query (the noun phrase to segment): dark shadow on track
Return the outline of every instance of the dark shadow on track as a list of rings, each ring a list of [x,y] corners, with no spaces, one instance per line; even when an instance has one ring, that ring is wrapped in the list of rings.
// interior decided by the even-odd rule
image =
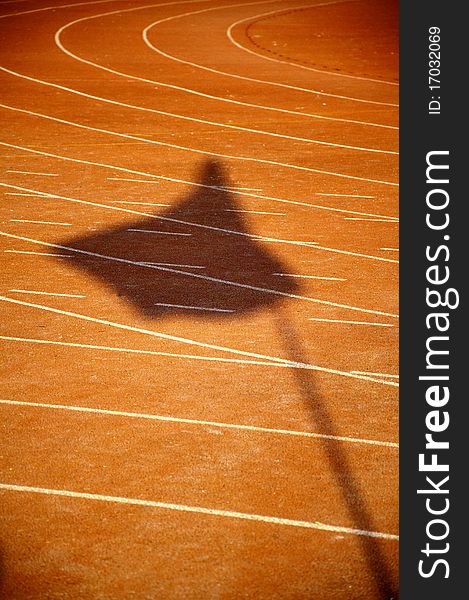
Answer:
[[[297,284],[289,277],[287,268],[258,242],[242,213],[234,195],[229,189],[229,181],[220,162],[209,161],[203,166],[196,190],[170,208],[154,214],[156,218],[144,217],[122,226],[62,242],[61,245],[82,251],[66,261],[107,284],[117,296],[125,299],[144,316],[162,317],[172,313],[187,317],[219,318],[238,315],[271,306],[282,300],[282,296],[255,289],[262,288],[289,294],[297,291]],[[179,306],[203,307],[211,310],[200,312],[175,308]],[[110,258],[119,258],[130,262],[119,262]],[[57,248],[57,254],[63,254],[63,249]],[[85,252],[101,255],[95,258]],[[144,267],[151,262],[154,268]],[[184,223],[194,223],[204,227],[190,225]]]
[[[171,208],[155,213],[154,217],[144,217],[122,226],[63,241],[60,245],[77,250],[66,261],[107,285],[116,294],[130,303],[140,314],[161,319],[166,316],[175,315],[191,319],[223,319],[269,308],[275,316],[288,359],[297,363],[308,363],[298,333],[281,310],[281,303],[285,298],[271,291],[287,294],[298,293],[298,287],[285,265],[261,244],[240,211],[242,207],[229,189],[230,184],[221,163],[209,160],[203,167],[195,190]],[[323,440],[331,469],[342,492],[345,504],[356,528],[374,532],[373,522],[343,446],[339,441]],[[312,414],[316,432],[333,436],[338,435],[324,402],[316,390],[311,370],[295,368],[291,370]],[[376,539],[363,536],[360,540],[381,600],[396,598],[390,574]],[[213,311],[184,310],[181,306],[204,307]],[[65,249],[58,247],[55,252],[62,255]],[[144,267],[152,262],[156,268]]]
[[[354,527],[363,531],[377,531],[359,485],[355,478],[343,444],[340,440],[322,438],[321,442],[328,458],[329,464],[342,495],[345,505],[354,524]],[[292,374],[312,416],[316,431],[329,436],[339,436],[326,405],[318,391],[311,371],[304,369],[292,369]],[[381,600],[397,600],[397,589],[380,548],[380,542],[375,538],[367,536],[359,536],[362,549],[379,594],[377,598]],[[282,315],[280,311],[273,312],[277,323],[279,335],[287,352],[287,356],[291,361],[305,364],[309,361],[300,338],[287,316]]]

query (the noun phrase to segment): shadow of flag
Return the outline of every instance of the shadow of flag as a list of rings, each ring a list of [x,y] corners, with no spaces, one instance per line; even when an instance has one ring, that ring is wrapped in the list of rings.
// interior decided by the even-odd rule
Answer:
[[[199,316],[213,318],[246,313],[273,306],[283,298],[271,292],[296,293],[298,289],[286,267],[260,243],[252,232],[230,187],[229,181],[220,162],[212,160],[203,164],[196,189],[167,210],[109,229],[81,237],[65,240],[59,244],[78,250],[67,262],[106,284],[117,296],[126,300],[144,316],[161,317],[171,312],[192,317]],[[63,253],[63,249],[57,249],[57,254]]]

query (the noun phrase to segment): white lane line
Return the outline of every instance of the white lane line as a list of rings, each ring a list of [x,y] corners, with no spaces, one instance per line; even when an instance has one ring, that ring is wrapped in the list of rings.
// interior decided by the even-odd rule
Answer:
[[[190,339],[127,325],[68,311],[61,310],[48,306],[27,302],[4,296],[0,296],[0,301],[24,306],[75,318],[86,321],[113,327],[127,331],[131,331],[154,337],[210,349],[236,355],[263,360],[269,362],[273,362],[280,363],[293,368],[299,368],[322,372],[365,381],[369,382],[398,387],[397,383],[385,379],[380,380],[362,375],[354,374],[350,372],[337,370],[306,363],[300,363],[286,360],[282,358],[269,356],[228,347],[205,343]]]
[[[187,268],[198,269],[206,269],[206,267],[204,266],[185,264],[170,263],[164,262],[155,262],[143,261],[139,261],[138,264],[145,265],[156,266],[177,267]]]
[[[129,228],[131,229],[127,229],[127,231],[132,232],[143,233],[158,234],[162,235],[183,236],[192,236],[192,234],[190,233],[185,233],[171,232],[161,231],[151,230],[141,229],[137,229]]]
[[[334,1],[317,4],[311,4],[297,7],[283,8],[279,10],[271,11],[241,19],[230,25],[226,31],[226,34],[231,43],[242,50],[260,58],[276,63],[280,63],[318,73],[322,75],[331,76],[368,81],[381,84],[398,86],[398,83],[386,80],[376,79],[364,76],[359,76],[323,70],[264,55],[257,52],[242,45],[234,39],[232,31],[235,27],[243,23],[250,21],[255,22],[265,17],[273,15],[277,15],[283,12],[294,11],[327,6],[344,2],[344,0],[336,0]]]
[[[88,493],[64,490],[0,483],[0,489],[28,493],[33,493],[106,502],[129,505],[137,505],[152,508],[202,514],[213,516],[262,522],[271,524],[304,528],[369,537],[399,540],[399,535],[385,533],[324,524],[317,521],[312,522],[304,521],[225,510],[155,501],[124,497]]]
[[[371,376],[384,377],[394,378],[398,379],[400,375],[392,374],[388,374],[373,372],[363,371],[359,371],[353,370],[355,371],[350,371],[357,374],[362,374]]]
[[[342,250],[330,247],[321,246],[317,244],[311,245],[312,249],[320,250],[329,252],[342,254],[357,257],[375,260],[379,260],[379,258],[373,255],[369,255],[361,253]],[[386,262],[390,262],[398,264],[399,261],[392,259],[382,259]]]
[[[130,181],[133,183],[148,183],[159,184],[160,182],[153,179],[129,179],[126,177],[107,177],[105,178],[109,181]]]
[[[235,186],[219,186],[223,189],[227,191],[231,191],[235,192],[240,191],[253,191],[258,192],[263,191],[259,188],[254,188]]]
[[[395,259],[386,258],[327,247],[321,246],[313,242],[303,242],[292,240],[286,240],[252,234],[244,232],[211,226],[173,218],[157,214],[147,213],[124,208],[111,206],[58,195],[41,192],[43,197],[63,200],[111,210],[115,210],[147,217],[158,220],[181,224],[193,227],[211,230],[232,235],[247,237],[251,239],[275,243],[281,243],[293,245],[297,245],[321,250],[336,253],[385,262],[398,263]],[[36,191],[31,189],[15,186],[0,182],[0,186],[30,191]]]
[[[92,131],[116,137],[133,140],[157,146],[170,148],[184,152],[194,153],[200,155],[234,160],[251,162],[289,169],[315,173],[341,178],[363,181],[390,186],[398,186],[398,183],[355,176],[342,173],[332,172],[299,165],[295,165],[271,160],[240,156],[207,151],[190,147],[183,146],[118,132],[90,126],[28,110],[0,103],[0,107],[14,112],[18,112],[41,118],[47,120],[89,131]]]
[[[388,220],[396,220],[396,217],[384,215],[379,215],[350,210],[311,204],[302,202],[283,199],[257,194],[243,192],[241,188],[231,188],[229,189],[225,186],[218,186],[205,184],[158,175],[149,174],[118,167],[115,168],[117,169],[138,174],[142,174],[162,180],[176,183],[180,183],[188,185],[223,191],[230,191],[239,195],[251,198],[270,200],[278,202],[291,204],[318,209],[327,210],[333,212],[358,215],[373,218],[382,218]],[[143,180],[124,178],[111,178],[120,181],[133,181],[149,183],[153,183],[151,180]],[[112,165],[105,165],[98,163],[89,163],[98,166],[102,166],[112,168]],[[59,158],[63,158],[59,155],[50,155]],[[65,157],[65,160],[79,160],[77,159],[69,159]],[[161,183],[158,181],[154,181],[154,183]]]
[[[9,192],[5,192],[5,195],[17,196],[36,197],[42,197],[42,195],[38,193],[23,193]]]
[[[157,203],[146,202],[126,201],[112,201],[112,203],[117,204],[141,205],[150,206],[168,207],[171,205],[167,204]]]
[[[307,93],[322,96],[335,98],[353,102],[384,106],[397,107],[396,103],[376,101],[329,93],[314,89],[304,88],[283,83],[281,83],[239,75],[209,67],[180,58],[165,52],[150,42],[148,35],[150,30],[161,24],[187,17],[204,13],[243,6],[259,5],[272,2],[263,0],[261,1],[212,7],[200,10],[178,14],[158,20],[150,24],[143,30],[142,35],[144,42],[153,50],[159,54],[169,59],[195,68],[236,79],[278,87]]]
[[[10,222],[26,223],[39,224],[57,225],[64,226],[71,226],[73,225],[69,223],[55,222],[42,221],[36,220],[16,219],[10,219]]]
[[[58,254],[42,252],[27,251],[15,250],[4,250],[4,252],[9,253],[13,253],[30,255],[49,256],[54,257],[73,258],[73,256],[71,255]]]
[[[392,251],[399,252],[399,249],[397,248],[380,248],[380,250],[387,251]]]
[[[83,58],[73,53],[62,44],[61,37],[62,33],[67,29],[81,22],[112,15],[125,13],[155,7],[159,7],[177,4],[191,4],[192,2],[174,2],[157,5],[150,5],[108,12],[81,18],[66,24],[57,31],[54,37],[56,44],[60,50],[72,58],[78,61],[101,70],[129,79],[131,79],[159,87],[164,87],[184,92],[190,94],[222,102],[258,109],[295,115],[297,116],[355,124],[361,126],[366,126],[398,130],[399,126],[394,126],[335,117],[330,117],[313,113],[304,113],[299,111],[280,108],[264,105],[245,102],[221,96],[217,96],[197,91],[193,89],[166,83],[159,81],[141,77],[110,68]]]
[[[223,187],[199,183],[180,179],[161,176],[113,165],[64,156],[7,143],[0,140],[0,145],[39,155],[80,164],[84,164],[138,175],[141,175],[175,183],[180,183],[191,186],[225,191]],[[320,210],[371,217],[395,219],[395,217],[351,210],[307,203],[303,202],[244,192],[236,192],[240,195],[246,197],[271,201]],[[23,189],[16,186],[9,186],[18,189]]]
[[[395,324],[380,323],[372,322],[367,322],[347,320],[330,319],[316,318],[312,317],[307,319],[310,321],[313,321],[329,323],[345,324],[360,325],[372,326],[387,327],[395,327]]]
[[[322,280],[339,281],[347,281],[347,279],[343,278],[332,277],[322,276],[304,275],[300,274],[295,274],[277,273],[273,273],[273,275],[278,276],[297,278],[314,279]]]
[[[10,289],[9,292],[29,294],[37,295],[54,296],[73,298],[84,298],[87,297],[83,295],[71,294],[59,293],[55,293],[40,291],[29,290],[17,289]]]
[[[31,1],[29,0],[2,0],[2,2],[0,2],[0,6],[8,4],[16,3],[15,4],[21,3],[27,1]]]
[[[221,128],[225,130],[230,129],[243,132],[290,140],[296,142],[302,142],[357,151],[395,155],[400,154],[396,151],[384,150],[380,149],[336,143],[329,141],[306,138],[251,128],[239,126],[227,123],[217,122],[159,110],[147,107],[125,103],[107,98],[93,95],[71,88],[32,77],[0,66],[0,71],[3,71],[13,76],[33,82],[42,85],[59,89],[66,92],[97,101],[134,110],[162,115],[167,117],[181,120],[194,122]]]
[[[112,181],[136,182],[141,183],[157,184],[161,183],[159,181],[151,180],[134,179],[118,177],[108,177],[105,179]]]
[[[396,314],[342,304],[324,300],[280,291],[231,281],[212,277],[209,276],[156,265],[151,265],[126,259],[101,254],[80,249],[47,242],[0,231],[0,235],[11,238],[68,251],[120,263],[138,266],[144,268],[153,269],[199,279],[219,284],[231,286],[279,296],[297,299],[305,301],[354,311],[391,317],[397,319],[398,315]]]
[[[122,347],[114,347],[99,345],[86,344],[58,341],[0,335],[0,340],[30,344],[49,345],[68,347],[109,352],[127,353],[180,359],[202,361],[239,364],[284,368],[300,368],[287,363],[273,362],[266,361],[219,357],[200,355],[176,353],[157,351],[135,349]]]
[[[95,0],[91,2],[82,2],[59,6],[55,5],[50,6],[31,10],[1,15],[0,19],[19,16],[27,14],[35,13],[44,11],[55,10],[59,9],[98,4],[107,3],[114,1],[112,0]]]
[[[282,216],[286,216],[286,214],[284,213],[273,212],[259,211],[252,210],[234,209],[225,209],[225,212],[233,212],[248,213],[252,214],[269,215]]]
[[[399,447],[398,443],[342,436],[337,436],[304,431],[292,430],[240,424],[174,417],[163,415],[130,412],[70,405],[65,405],[0,399],[0,404],[18,406],[24,406],[72,411],[134,418],[147,419],[166,422],[187,424],[255,432],[323,439],[330,439],[347,442],[374,445],[395,448]]]
[[[373,199],[376,197],[367,195],[347,194],[327,193],[315,193],[314,195],[320,196],[333,197],[355,198]]]
[[[182,305],[166,303],[155,303],[155,306],[182,309],[187,310],[191,310],[209,312],[233,313],[236,312],[233,310],[223,309],[210,307],[192,306],[186,305]]]
[[[48,173],[31,172],[27,171],[13,170],[7,170],[7,173],[12,173],[25,174],[43,176],[55,176],[53,177],[59,176],[58,174]],[[3,68],[1,67],[0,67],[1,70]]]
[[[378,219],[370,218],[344,217],[344,220],[357,221],[379,222],[384,222],[391,223],[395,224],[399,222],[397,219]]]

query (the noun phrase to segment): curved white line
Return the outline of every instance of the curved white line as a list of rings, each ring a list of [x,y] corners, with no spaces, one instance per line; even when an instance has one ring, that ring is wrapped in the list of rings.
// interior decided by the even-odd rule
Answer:
[[[0,489],[12,491],[33,493],[90,500],[134,506],[140,506],[221,517],[267,523],[271,524],[303,528],[377,538],[399,540],[399,535],[374,531],[369,531],[340,526],[325,524],[318,521],[310,522],[271,516],[225,510],[199,506],[194,506],[133,498],[89,493],[60,489],[55,489],[11,484],[7,483],[0,483]]]
[[[21,3],[27,1],[32,1],[30,0],[5,0],[1,2],[0,1],[0,6],[2,6],[8,4],[17,3]]]
[[[289,85],[235,74],[223,71],[202,65],[176,57],[165,52],[153,45],[148,38],[148,32],[157,25],[177,19],[217,10],[253,5],[264,4],[266,0],[260,1],[238,4],[213,7],[172,16],[154,22],[145,28],[142,35],[145,42],[149,47],[159,54],[167,58],[199,69],[217,74],[247,81],[269,85],[303,92],[355,102],[385,106],[398,107],[399,105],[395,103],[368,100],[354,97],[328,93],[316,90]],[[267,0],[269,4],[272,0]]]
[[[175,183],[181,183],[186,185],[224,191],[224,188],[216,186],[156,175],[149,173],[109,164],[68,157],[12,144],[6,142],[0,141],[0,145],[40,155],[76,163],[90,165],[122,172],[158,179]],[[313,204],[273,197],[255,194],[241,191],[237,191],[236,194],[242,196],[289,204],[320,210],[373,217],[382,217],[389,220],[397,220],[396,217],[366,213],[344,209]],[[399,262],[389,259],[385,259],[394,262]]]
[[[248,48],[242,45],[234,39],[232,32],[235,27],[248,21],[256,22],[264,17],[278,14],[284,12],[290,12],[296,10],[302,10],[330,5],[353,0],[335,0],[335,1],[298,7],[290,8],[285,8],[256,15],[238,20],[228,27],[226,34],[231,43],[240,49],[257,57],[274,62],[285,64],[329,76],[334,76],[367,81],[375,83],[398,86],[399,84],[395,82],[367,77],[329,71],[319,69],[300,64],[263,55]]]
[[[92,5],[96,4],[107,3],[115,1],[116,0],[94,0],[91,2],[82,2],[64,5],[43,7],[41,8],[18,12],[16,13],[9,13],[4,15],[0,15],[0,19],[11,17],[22,16],[22,15],[58,9],[75,7],[80,6]],[[208,0],[199,0],[202,2]]]
[[[159,265],[155,263],[149,263],[129,260],[78,249],[76,248],[49,243],[44,241],[0,231],[0,235],[6,237],[49,247],[57,248],[112,261],[160,271],[173,273],[212,282],[275,295],[331,306],[337,308],[395,318],[399,318],[397,314],[390,313],[343,304],[280,291],[231,281],[191,272],[183,271],[179,269]],[[53,194],[44,194],[44,196],[54,198],[90,205],[96,206],[96,204]],[[100,206],[104,208],[110,208],[105,205]]]
[[[399,261],[392,259],[354,252],[328,247],[321,246],[314,242],[304,242],[292,240],[288,240],[246,233],[188,221],[166,217],[160,215],[116,207],[107,205],[48,193],[35,190],[37,198],[46,197],[57,198],[70,201],[128,213],[152,218],[156,220],[160,220],[200,228],[211,230],[232,235],[236,235],[246,237],[257,240],[274,243],[281,243],[301,246],[357,257],[386,262],[398,263]],[[20,187],[0,182],[0,186],[28,191],[34,191],[27,188]],[[188,235],[186,234],[171,234],[174,235]]]
[[[275,362],[219,357],[200,355],[175,353],[120,347],[115,347],[100,345],[75,343],[69,342],[40,339],[16,337],[12,336],[0,335],[0,340],[17,342],[30,344],[62,346],[67,347],[124,353],[175,358],[189,360],[215,362],[262,366],[285,368],[293,368],[287,364]],[[50,256],[61,256],[59,255],[51,254]],[[5,401],[0,400],[0,403]]]
[[[49,193],[0,182],[0,186],[18,190],[31,191],[36,192],[38,198],[57,198],[81,204],[114,210],[144,217],[149,217],[161,221],[166,221],[203,229],[207,229],[230,235],[237,235],[261,241],[286,244],[291,244],[297,246],[305,246],[314,250],[321,250],[338,254],[345,254],[348,256],[354,256],[358,258],[366,258],[370,260],[376,260],[384,262],[397,263],[400,261],[389,258],[384,258],[380,256],[374,256],[370,254],[363,254],[326,246],[320,246],[313,242],[298,242],[294,240],[285,240],[258,235],[253,235],[241,231],[237,231],[230,229],[224,229],[210,225],[166,217],[150,213],[146,213],[130,209],[113,206],[106,204],[101,204],[67,196],[61,196],[57,194],[49,194]],[[397,317],[397,315],[372,311],[378,314]],[[144,265],[156,264],[158,263],[140,263]],[[0,235],[9,235],[3,234],[0,231]]]
[[[59,49],[72,58],[83,63],[113,74],[150,84],[162,87],[173,89],[198,96],[222,102],[258,109],[329,121],[349,123],[361,126],[367,126],[387,129],[398,130],[398,126],[394,126],[342,118],[332,117],[325,116],[313,113],[306,113],[298,111],[245,102],[200,92],[193,89],[146,78],[115,70],[83,58],[73,53],[62,44],[61,37],[62,33],[68,28],[78,23],[97,18],[139,10],[169,5],[191,3],[197,0],[189,0],[182,2],[174,2],[158,5],[150,5],[108,12],[81,18],[68,23],[58,30],[54,36],[55,42]]]
[[[233,348],[200,342],[189,338],[185,338],[155,331],[97,318],[78,313],[57,309],[50,306],[27,302],[0,295],[0,301],[21,305],[58,314],[105,325],[128,331],[131,331],[163,339],[206,348],[231,354],[240,355],[283,364],[297,368],[302,368],[346,377],[395,387],[399,387],[397,383],[393,381],[382,380],[354,374],[350,372],[336,370],[307,363],[296,362],[281,358],[240,350]]]
[[[189,424],[201,426],[216,427],[244,431],[295,436],[320,439],[330,439],[353,443],[358,443],[393,448],[398,448],[400,443],[383,441],[374,439],[332,435],[306,431],[274,428],[270,427],[194,419],[163,415],[112,410],[108,409],[80,406],[0,399],[0,404],[6,405],[65,410],[78,412],[154,420],[163,422]],[[87,347],[93,349],[111,349],[101,346],[94,346],[45,340],[24,340],[20,338],[6,338],[0,335],[0,339],[8,339],[24,341],[32,341],[36,343],[54,344],[75,347]],[[285,366],[280,363],[270,363],[254,361],[238,361],[242,363],[266,365]],[[151,351],[136,351],[141,353],[156,354],[165,354]],[[130,351],[128,349],[110,348],[114,350]],[[226,361],[234,361],[237,359],[222,359]]]
[[[58,89],[87,98],[114,105],[139,111],[154,113],[173,118],[205,124],[223,128],[232,129],[249,133],[309,143],[350,150],[378,153],[393,155],[398,155],[398,152],[371,148],[354,146],[301,137],[287,135],[223,123],[196,118],[140,106],[89,94],[78,90],[22,74],[2,66],[0,66],[0,71],[3,71],[13,76],[46,86]]]
[[[0,107],[9,110],[15,111],[71,126],[87,130],[150,144],[203,155],[234,160],[239,160],[269,165],[308,172],[361,181],[397,187],[399,183],[377,180],[322,170],[264,159],[258,159],[251,157],[245,157],[206,151],[141,137],[93,127],[27,110],[7,105],[0,103]]]
[[[143,212],[82,200],[30,189],[0,182],[0,186],[20,190],[31,192],[37,192],[38,198],[43,197],[57,198],[69,201],[127,213],[142,216],[149,217],[156,220],[161,220],[204,229],[212,230],[226,234],[243,236],[262,241],[281,243],[303,246],[315,249],[357,257],[385,262],[398,263],[398,260],[381,257],[342,250],[334,248],[321,246],[314,242],[302,242],[291,240],[286,240],[257,235],[253,235],[238,231],[225,229],[203,224],[166,217],[161,215]]]

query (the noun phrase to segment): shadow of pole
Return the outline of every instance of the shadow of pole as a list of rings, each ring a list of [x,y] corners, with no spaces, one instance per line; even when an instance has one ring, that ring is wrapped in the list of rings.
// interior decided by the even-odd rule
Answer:
[[[341,442],[337,440],[323,438],[321,441],[334,476],[340,490],[347,509],[356,527],[364,531],[375,531],[373,520],[367,507],[360,487],[354,476],[349,460]],[[320,395],[317,390],[312,372],[304,369],[291,369],[302,396],[311,412],[318,431],[329,436],[339,436],[331,417]],[[384,600],[392,600],[397,598],[396,587],[378,543],[377,539],[367,536],[359,536],[363,552],[380,598]],[[308,360],[301,341],[294,326],[286,315],[278,310],[273,312],[280,337],[286,350],[289,360],[299,363],[307,364]]]

